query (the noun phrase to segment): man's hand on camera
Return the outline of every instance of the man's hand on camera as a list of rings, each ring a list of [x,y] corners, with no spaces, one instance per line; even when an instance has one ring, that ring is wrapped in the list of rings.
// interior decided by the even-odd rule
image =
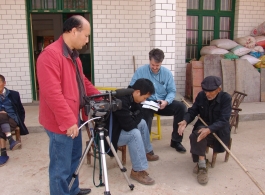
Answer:
[[[160,105],[160,109],[164,109],[168,104],[168,102],[164,100],[159,100],[157,101]]]
[[[74,125],[67,129],[66,135],[72,138],[73,139],[78,136],[79,132],[78,127],[75,123]]]

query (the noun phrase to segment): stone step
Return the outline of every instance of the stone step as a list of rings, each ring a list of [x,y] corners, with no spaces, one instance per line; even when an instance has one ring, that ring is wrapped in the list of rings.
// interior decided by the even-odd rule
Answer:
[[[239,114],[239,121],[247,121],[264,120],[265,118],[265,102],[254,102],[250,103],[243,103],[239,106],[242,110]],[[33,103],[35,104],[24,105],[24,106],[26,113],[26,118],[25,123],[28,128],[30,133],[40,132],[44,132],[44,128],[39,124],[39,118],[38,120],[39,112],[39,108],[37,103]],[[161,125],[164,126],[169,126],[173,125],[173,117],[171,116],[161,116]],[[156,117],[154,117],[153,123],[153,127],[156,127]]]

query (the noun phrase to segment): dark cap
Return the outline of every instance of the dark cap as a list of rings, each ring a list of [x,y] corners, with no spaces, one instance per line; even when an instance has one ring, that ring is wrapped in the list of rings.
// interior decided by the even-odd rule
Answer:
[[[222,83],[221,78],[216,76],[209,76],[205,78],[204,79],[201,84],[202,89],[205,91],[213,91],[217,89]]]

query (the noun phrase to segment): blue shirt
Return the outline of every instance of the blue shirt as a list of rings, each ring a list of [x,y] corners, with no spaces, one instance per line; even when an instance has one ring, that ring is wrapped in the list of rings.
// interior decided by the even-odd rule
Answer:
[[[176,92],[176,88],[172,73],[166,68],[162,66],[161,65],[159,72],[156,74],[151,71],[149,63],[138,68],[132,78],[130,85],[131,87],[135,82],[135,81],[141,78],[145,78],[150,80],[153,84],[155,89],[155,94],[151,95],[148,99],[149,100],[166,100],[170,105],[172,102],[175,98]]]

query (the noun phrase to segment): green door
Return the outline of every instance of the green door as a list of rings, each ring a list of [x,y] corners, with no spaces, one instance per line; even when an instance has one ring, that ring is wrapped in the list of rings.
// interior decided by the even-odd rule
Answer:
[[[38,100],[38,87],[36,75],[36,55],[39,51],[36,52],[36,48],[45,48],[37,44],[39,43],[39,40],[44,38],[44,36],[38,36],[35,41],[34,37],[35,37],[33,30],[33,23],[32,16],[37,14],[41,15],[50,14],[58,14],[62,15],[62,21],[74,14],[79,14],[85,16],[89,20],[91,27],[91,34],[89,38],[90,42],[88,46],[80,51],[80,58],[83,64],[84,73],[89,80],[94,84],[94,68],[93,35],[93,28],[92,5],[92,0],[28,0],[27,3],[27,19],[28,33],[29,41],[28,41],[30,56],[31,83],[33,94],[32,93],[33,100]]]

